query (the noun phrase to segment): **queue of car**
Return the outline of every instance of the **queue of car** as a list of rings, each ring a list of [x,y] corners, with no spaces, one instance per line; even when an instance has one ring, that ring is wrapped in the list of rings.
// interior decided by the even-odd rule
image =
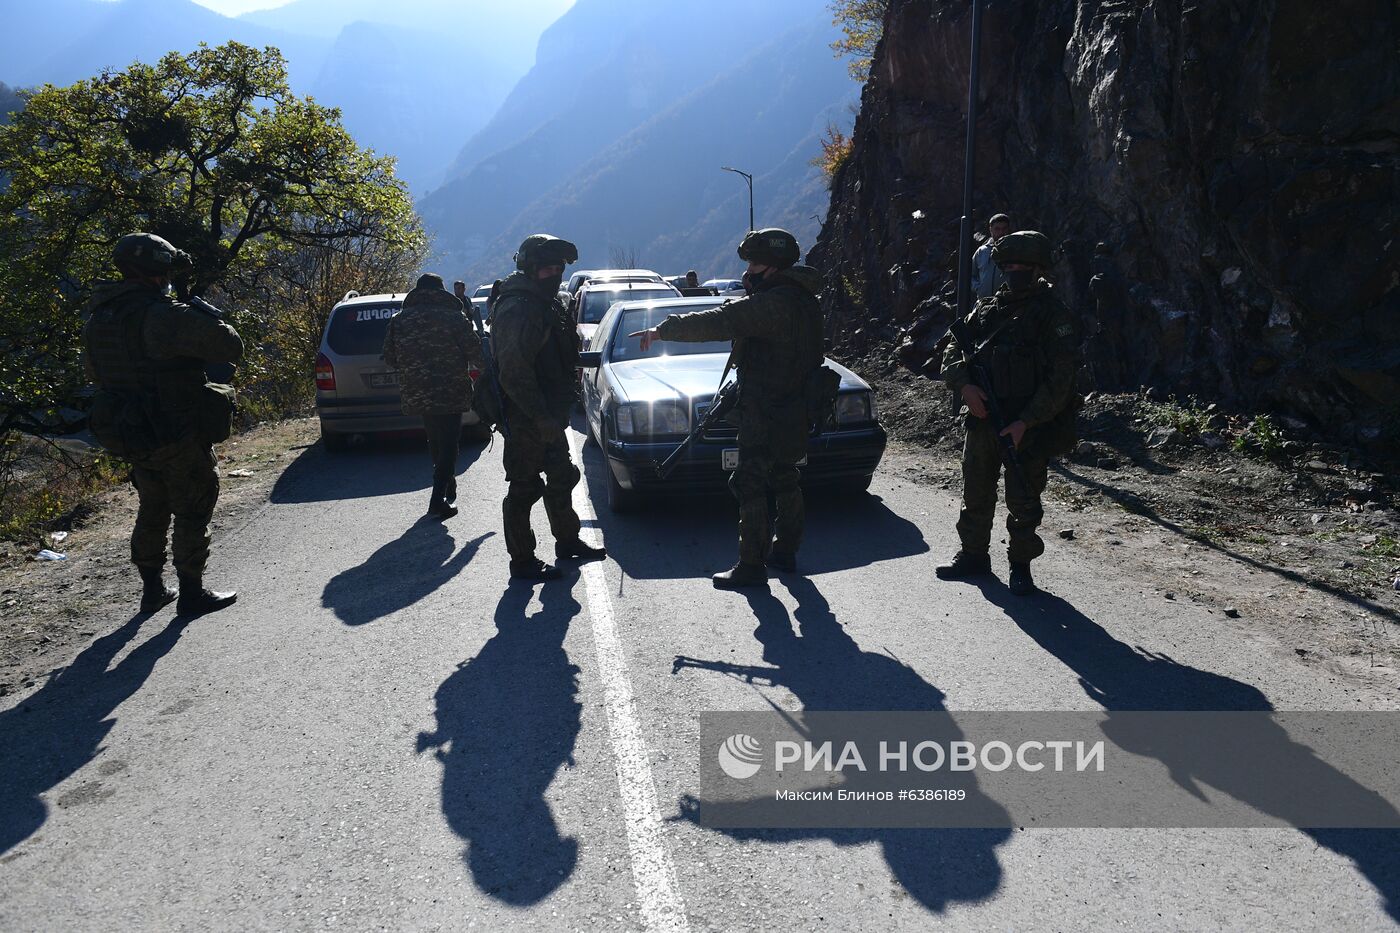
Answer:
[[[603,451],[608,506],[617,512],[634,508],[652,494],[696,492],[720,488],[738,463],[737,427],[724,421],[709,429],[690,446],[676,467],[663,479],[657,467],[703,417],[720,386],[731,349],[729,342],[695,343],[658,342],[645,352],[630,334],[649,329],[669,315],[714,308],[744,292],[741,279],[711,279],[702,284],[709,294],[683,293],[648,269],[577,271],[559,291],[576,323],[581,355],[581,397],[588,438]],[[401,310],[404,293],[361,296],[353,291],[333,308],[325,327],[315,369],[317,413],[326,450],[343,451],[353,436],[421,430],[421,419],[401,413],[397,374],[383,361],[382,344],[389,320]],[[842,377],[833,418],[811,437],[802,473],[804,486],[821,486],[855,492],[867,490],[888,442],[871,386],[854,373],[829,358],[823,363]],[[484,441],[490,433],[470,411],[464,417],[464,435]],[[490,283],[476,287],[469,299],[484,319]]]

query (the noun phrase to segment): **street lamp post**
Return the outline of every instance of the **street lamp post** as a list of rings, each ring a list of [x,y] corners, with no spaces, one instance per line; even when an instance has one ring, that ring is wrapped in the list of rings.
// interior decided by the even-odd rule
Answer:
[[[755,230],[754,223],[753,181],[753,176],[748,173],[732,167],[722,167],[722,170],[740,175],[744,177],[748,184],[749,204],[749,231]]]
[[[964,320],[970,312],[973,301],[971,290],[972,246],[973,242],[971,217],[975,170],[975,150],[977,107],[980,73],[980,41],[982,10],[982,0],[972,0],[971,42],[965,151],[963,210],[960,225],[958,260],[957,299],[959,320]]]

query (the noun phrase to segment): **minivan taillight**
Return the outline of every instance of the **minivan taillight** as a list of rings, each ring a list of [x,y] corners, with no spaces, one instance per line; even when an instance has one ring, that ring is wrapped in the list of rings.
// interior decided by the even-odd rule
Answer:
[[[336,391],[336,382],[334,368],[328,357],[321,352],[317,357],[315,369],[315,379],[317,389],[323,391]]]

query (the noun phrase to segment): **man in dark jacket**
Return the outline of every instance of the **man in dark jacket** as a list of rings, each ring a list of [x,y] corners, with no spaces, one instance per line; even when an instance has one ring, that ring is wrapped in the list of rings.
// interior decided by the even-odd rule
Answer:
[[[577,250],[573,243],[538,233],[526,238],[515,255],[517,271],[502,281],[493,311],[491,342],[505,404],[505,422],[508,426],[504,454],[508,491],[503,504],[503,523],[512,579],[555,580],[561,571],[537,558],[530,514],[534,503],[543,498],[558,558],[601,559],[605,549],[590,547],[579,539],[580,521],[570,502],[572,491],[582,476],[571,460],[566,434],[570,413],[577,398],[578,349],[575,324],[558,292],[566,264],[577,261]]]
[[[456,515],[456,472],[463,413],[471,408],[473,389],[469,371],[479,362],[480,341],[464,313],[462,300],[446,291],[441,277],[430,273],[420,276],[413,290],[406,294],[401,312],[390,320],[383,345],[384,362],[398,371],[403,413],[422,415],[433,465],[433,486],[427,514],[444,519]]]
[[[86,371],[98,387],[89,424],[100,443],[130,462],[139,504],[131,539],[131,558],[143,580],[141,611],[154,612],[177,597],[163,582],[167,536],[173,520],[172,555],[179,583],[177,611],[188,615],[215,611],[235,602],[236,593],[205,590],[202,580],[211,542],[209,527],[219,494],[217,460],[211,443],[226,436],[232,408],[219,411],[220,399],[206,384],[205,365],[237,363],[244,346],[236,330],[212,314],[170,297],[171,279],[190,270],[190,257],[160,237],[145,233],[123,235],[114,248],[113,260],[123,279],[96,286],[83,332]]]
[[[739,563],[712,578],[720,589],[762,585],[767,581],[767,567],[794,572],[804,524],[804,506],[797,463],[806,456],[810,429],[805,388],[812,372],[823,365],[823,325],[818,300],[819,274],[809,267],[796,265],[801,253],[796,239],[785,230],[772,228],[749,233],[738,247],[739,257],[749,263],[744,279],[748,296],[713,309],[668,317],[655,328],[639,333],[644,351],[656,340],[697,342],[733,339],[732,361],[740,384],[737,408],[739,465],[730,478],[729,486],[739,503]],[[771,541],[767,497],[770,488],[776,496],[775,536]]]
[[[944,379],[966,407],[966,439],[962,463],[964,480],[963,505],[957,526],[962,547],[951,563],[935,569],[939,579],[961,579],[991,574],[989,547],[1002,463],[998,428],[991,423],[988,398],[993,396],[1007,425],[999,432],[1015,444],[1024,485],[1008,472],[1005,492],[1010,570],[1009,589],[1019,596],[1036,591],[1029,564],[1045,550],[1036,530],[1043,518],[1042,498],[1049,460],[1072,443],[1074,384],[1079,361],[1078,332],[1073,315],[1043,277],[1052,262],[1049,241],[1036,231],[1019,231],[998,240],[992,254],[1005,280],[993,297],[979,300],[967,319],[965,333],[973,347],[962,347],[952,340],[943,359]],[[967,364],[969,355],[989,374],[990,386],[977,386]],[[1070,438],[1064,438],[1066,419]]]

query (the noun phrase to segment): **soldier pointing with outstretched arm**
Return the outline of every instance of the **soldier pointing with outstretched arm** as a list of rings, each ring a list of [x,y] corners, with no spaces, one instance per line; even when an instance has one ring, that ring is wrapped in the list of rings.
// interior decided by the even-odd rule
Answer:
[[[739,559],[734,567],[711,578],[718,588],[761,586],[767,581],[767,567],[794,573],[804,525],[804,506],[798,462],[806,456],[811,423],[807,390],[812,375],[824,362],[822,314],[817,299],[820,277],[814,268],[796,265],[801,253],[796,239],[786,230],[772,228],[748,233],[738,248],[739,257],[749,263],[744,279],[748,296],[709,310],[669,316],[653,329],[636,333],[645,352],[655,340],[691,342],[734,340],[731,361],[738,374],[739,394],[737,406],[739,462],[728,483],[739,504]],[[771,541],[767,494],[771,489],[776,499],[775,537]]]

